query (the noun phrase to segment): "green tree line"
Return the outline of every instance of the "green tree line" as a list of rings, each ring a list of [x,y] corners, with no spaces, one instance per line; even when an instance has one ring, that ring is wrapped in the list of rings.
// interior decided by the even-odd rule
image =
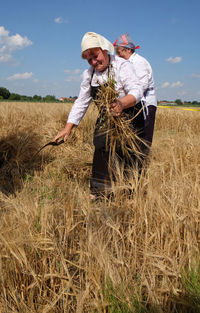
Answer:
[[[7,88],[1,87],[0,88],[0,100],[5,100],[18,101],[22,101],[45,102],[53,102],[60,101],[53,95],[47,95],[44,97],[37,95],[32,96],[34,97],[22,95],[15,93],[11,93]]]
[[[15,93],[9,93],[11,92],[7,89],[3,87],[0,87],[0,100],[20,101],[37,102],[55,102],[60,101],[53,95],[47,95],[44,97],[43,97],[39,95],[34,95],[33,97],[29,96],[22,95]],[[200,106],[200,102],[196,101],[189,101],[183,102],[179,99],[177,99],[173,102],[175,103],[179,106],[181,105],[196,106]],[[77,97],[75,96],[73,97],[65,98],[64,102],[74,102],[74,101]]]
[[[192,105],[196,105],[200,106],[200,102],[196,101],[189,101],[183,102],[179,99],[178,99],[174,101],[177,105],[186,105],[184,104]]]

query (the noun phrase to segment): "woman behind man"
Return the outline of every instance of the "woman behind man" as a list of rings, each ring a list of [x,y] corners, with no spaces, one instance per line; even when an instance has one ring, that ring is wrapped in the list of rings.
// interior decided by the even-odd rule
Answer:
[[[138,77],[145,89],[145,91],[142,100],[144,104],[144,117],[145,121],[144,130],[144,137],[150,148],[152,143],[154,127],[156,111],[157,107],[157,100],[155,92],[153,74],[151,66],[146,59],[135,52],[136,49],[140,48],[140,46],[135,46],[133,41],[129,34],[126,33],[119,36],[113,45],[115,47],[117,55],[131,62],[135,70]]]
[[[105,37],[93,32],[88,32],[83,36],[81,44],[82,56],[90,65],[89,69],[84,71],[79,95],[70,112],[65,128],[58,133],[54,140],[57,141],[61,136],[66,141],[73,127],[78,125],[86,112],[91,101],[96,99],[100,85],[105,85],[105,87],[110,76],[116,81],[115,88],[119,96],[114,102],[110,104],[110,110],[115,117],[119,117],[123,111],[127,112],[131,119],[134,115],[135,109],[137,106],[137,112],[142,107],[140,101],[144,92],[144,88],[138,79],[134,70],[129,62],[121,58],[113,56],[114,50],[113,45]],[[90,181],[91,197],[107,194],[110,185],[111,175],[108,164],[109,162],[109,152],[105,145],[105,141],[101,142],[101,138],[96,135],[94,139],[95,149],[92,170],[92,176]],[[135,129],[139,128],[142,139],[143,135],[143,130],[144,125],[143,116],[140,112],[139,124],[135,123]]]

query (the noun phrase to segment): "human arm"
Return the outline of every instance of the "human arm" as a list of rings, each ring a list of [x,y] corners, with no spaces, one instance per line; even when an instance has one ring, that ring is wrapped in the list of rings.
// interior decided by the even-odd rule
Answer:
[[[91,86],[90,84],[91,82],[92,68],[87,69],[89,70],[84,71],[83,75],[83,79],[81,84],[80,89],[79,95],[71,109],[70,113],[68,117],[67,123],[71,123],[77,125],[78,127],[78,125],[85,114],[87,110],[89,105],[92,98],[90,94],[91,90]]]
[[[123,110],[129,108],[133,106],[140,101],[143,95],[143,89],[141,84],[130,62],[124,60],[123,63],[121,60],[121,63],[116,72],[116,86],[119,90],[123,90],[119,93],[119,98],[114,102],[110,105],[111,111],[118,116],[122,113]]]
[[[58,133],[54,139],[54,141],[58,141],[59,138],[63,137],[65,142],[70,134],[73,127],[78,125],[81,120],[86,112],[89,105],[91,99],[90,92],[91,69],[84,71],[83,76],[83,82],[82,80],[79,96],[72,107],[66,124],[64,128]]]

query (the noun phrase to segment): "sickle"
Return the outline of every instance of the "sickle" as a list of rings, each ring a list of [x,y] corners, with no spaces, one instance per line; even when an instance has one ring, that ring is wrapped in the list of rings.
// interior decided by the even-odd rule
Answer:
[[[35,153],[34,157],[46,147],[49,146],[58,146],[64,143],[64,142],[63,138],[62,140],[58,142],[52,141],[48,143],[43,146]]]

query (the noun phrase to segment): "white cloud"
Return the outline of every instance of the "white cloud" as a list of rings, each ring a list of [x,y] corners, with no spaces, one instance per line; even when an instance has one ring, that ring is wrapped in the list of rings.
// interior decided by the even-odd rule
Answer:
[[[183,95],[187,94],[187,92],[183,90],[181,92],[180,90],[177,94],[180,96],[184,96]]]
[[[180,87],[184,86],[183,85],[183,83],[179,81],[175,82],[174,81],[171,85],[171,88]]]
[[[65,70],[64,71],[64,72],[71,75],[75,75],[81,73],[81,69],[75,69],[73,70],[67,69]]]
[[[33,74],[32,72],[27,73],[29,72],[24,72],[26,73],[17,73],[7,78],[7,80],[25,80],[30,78],[34,75]]]
[[[172,58],[174,57],[168,57],[170,58],[166,59],[166,61],[173,64],[178,63],[182,61],[182,57],[180,56],[176,57]]]
[[[69,76],[64,80],[67,82],[74,82],[72,81],[76,82],[74,81],[80,81],[82,77],[80,75],[78,76]]]
[[[168,88],[182,87],[183,85],[183,83],[179,81],[175,82],[171,82],[173,83],[168,82],[164,82],[161,86],[161,88],[165,88],[170,87]]]
[[[80,81],[82,78],[82,70],[80,69],[75,69],[73,70],[67,69],[63,71],[67,74],[68,74],[67,78],[64,80],[68,82],[76,81]]]
[[[34,79],[33,81],[34,83],[38,83],[40,81],[38,79]]]
[[[54,22],[57,23],[62,23],[62,18],[60,17],[58,17],[54,19]]]
[[[169,86],[171,84],[168,82],[164,82],[161,87],[161,88],[165,88]]]
[[[0,47],[0,63],[7,63],[10,59],[11,61],[11,55],[6,53],[3,53],[3,50],[2,52]]]
[[[68,23],[69,22],[61,17],[56,17],[54,20],[55,23],[60,24],[64,23]]]
[[[75,69],[74,74],[78,74],[82,72],[81,71],[80,69]]]
[[[7,37],[9,33],[9,31],[8,30],[4,30],[6,29],[2,26],[0,26],[0,41],[2,37]]]
[[[200,74],[194,73],[190,75],[192,76],[190,77],[196,78],[200,78]]]
[[[26,36],[24,37],[18,34],[16,34],[12,36],[9,35],[9,31],[7,30],[2,26],[0,26],[0,61],[1,63],[5,63],[11,60],[12,58],[12,52],[16,50],[22,49],[31,45],[32,45],[32,41],[27,38]]]

